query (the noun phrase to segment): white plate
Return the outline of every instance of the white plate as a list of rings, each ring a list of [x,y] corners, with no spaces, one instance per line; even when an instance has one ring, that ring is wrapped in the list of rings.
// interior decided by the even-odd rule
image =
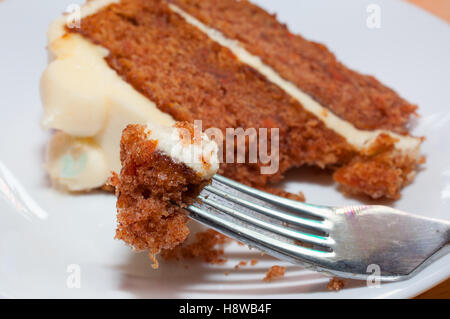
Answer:
[[[52,1],[7,0],[0,3],[1,39],[0,62],[0,104],[0,297],[236,297],[338,298],[351,297],[411,297],[447,278],[450,274],[450,255],[445,256],[414,278],[404,282],[383,285],[379,288],[368,288],[364,283],[350,282],[347,288],[337,293],[325,290],[327,277],[289,264],[285,280],[268,284],[261,281],[267,268],[279,263],[268,257],[261,257],[258,265],[232,271],[239,261],[259,257],[258,253],[236,245],[227,249],[231,260],[224,266],[213,266],[192,262],[186,270],[183,264],[162,264],[159,270],[153,270],[145,254],[135,254],[121,242],[113,240],[115,225],[115,198],[109,194],[66,195],[51,189],[43,169],[43,150],[49,134],[41,130],[39,123],[42,113],[38,89],[38,82],[47,60],[45,33],[49,22],[60,14],[73,0]],[[450,26],[416,8],[399,1],[354,0],[286,1],[257,1],[274,12],[295,31],[328,45],[344,63],[362,72],[374,74],[409,100],[419,103],[422,116],[414,132],[428,137],[422,148],[428,158],[427,166],[404,191],[402,199],[391,204],[398,208],[427,216],[450,219],[450,89]],[[291,190],[302,190],[310,202],[326,204],[342,204],[358,202],[339,193],[327,175],[299,170],[290,174],[286,187]],[[380,4],[381,10],[381,29],[369,29],[366,25],[368,3]],[[77,270],[80,270],[81,288],[72,288]]]

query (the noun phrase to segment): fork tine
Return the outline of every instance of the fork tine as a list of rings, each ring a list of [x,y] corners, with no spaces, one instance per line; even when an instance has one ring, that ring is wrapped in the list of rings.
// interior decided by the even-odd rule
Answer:
[[[327,207],[303,203],[274,195],[269,193],[264,192],[259,190],[234,181],[217,174],[213,176],[213,181],[223,184],[229,187],[242,192],[246,194],[268,202],[298,211],[304,214],[309,215],[323,219],[326,219],[330,217],[330,209]]]
[[[297,240],[326,247],[330,247],[334,244],[334,240],[329,237],[325,237],[317,235],[305,233],[285,227],[282,227],[261,219],[256,218],[249,215],[241,212],[245,210],[239,209],[233,209],[229,207],[211,199],[208,195],[201,195],[200,198],[204,203],[217,209],[224,213],[240,219],[240,220],[245,221],[253,225],[278,234],[284,236]]]
[[[234,239],[259,249],[273,256],[296,263],[301,263],[308,267],[312,266],[308,264],[319,265],[325,265],[332,262],[335,256],[334,252],[323,251],[307,248],[272,237],[250,228],[248,225],[224,218],[220,211],[216,211],[211,213],[201,208],[199,204],[187,206],[187,209],[190,213],[191,217],[222,233]]]
[[[214,183],[205,187],[205,190],[209,191],[227,200],[229,200],[239,205],[241,205],[255,211],[284,222],[289,222],[294,224],[300,226],[314,230],[318,230],[327,233],[331,227],[331,223],[327,220],[315,220],[304,218],[300,216],[279,210],[271,209],[258,204],[233,195],[222,190],[218,188],[218,183]]]

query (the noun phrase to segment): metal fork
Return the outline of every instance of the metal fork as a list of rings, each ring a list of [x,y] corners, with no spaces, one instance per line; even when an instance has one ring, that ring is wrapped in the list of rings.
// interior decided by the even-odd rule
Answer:
[[[277,258],[301,265],[307,268],[345,278],[359,279],[376,278],[382,281],[397,281],[410,278],[438,258],[450,252],[450,222],[416,216],[389,207],[360,205],[335,207],[312,205],[272,195],[236,182],[216,174],[211,184],[204,188],[199,197],[201,201],[187,207],[190,217],[228,236]]]

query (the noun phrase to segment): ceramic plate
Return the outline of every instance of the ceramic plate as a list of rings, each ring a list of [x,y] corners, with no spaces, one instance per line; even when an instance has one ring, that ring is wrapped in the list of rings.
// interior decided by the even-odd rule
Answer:
[[[212,266],[197,262],[181,263],[162,263],[159,270],[153,270],[145,253],[134,253],[122,243],[113,239],[115,228],[115,197],[101,192],[77,195],[64,194],[51,188],[43,167],[44,147],[51,133],[42,131],[39,122],[43,113],[38,90],[39,78],[47,63],[46,32],[49,23],[75,0],[8,0],[0,2],[1,73],[0,77],[0,297],[37,297],[176,298],[228,297],[237,298],[306,298],[411,297],[435,285],[450,275],[450,255],[444,256],[411,280],[368,288],[365,282],[350,281],[342,292],[330,292],[325,288],[328,277],[288,264],[285,279],[266,284],[262,280],[269,266],[283,263],[236,244],[225,249],[230,261],[221,266]],[[307,1],[289,0],[281,1],[256,1],[269,10],[277,13],[280,20],[286,22],[292,30],[329,46],[344,63],[362,72],[374,75],[411,101],[419,104],[421,117],[414,126],[414,134],[427,136],[423,150],[428,162],[412,184],[404,189],[401,200],[383,203],[410,212],[431,217],[450,219],[450,58],[450,28],[448,24],[402,1],[326,0]],[[336,188],[329,175],[300,169],[289,173],[284,186],[291,191],[303,191],[309,202],[323,204],[343,204],[358,203],[361,199],[344,197]],[[237,262],[254,258],[261,260],[257,265],[233,269]],[[374,24],[369,16],[379,9],[380,24]]]

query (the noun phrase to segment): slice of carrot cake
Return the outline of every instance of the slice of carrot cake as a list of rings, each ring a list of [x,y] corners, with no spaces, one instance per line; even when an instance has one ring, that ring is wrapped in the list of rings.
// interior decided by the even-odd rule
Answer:
[[[171,249],[183,242],[189,233],[187,226],[187,218],[184,208],[195,200],[202,188],[208,184],[219,167],[217,155],[218,146],[204,134],[186,122],[178,122],[172,127],[165,127],[152,124],[146,125],[129,125],[124,129],[120,145],[121,149],[120,154],[122,166],[120,174],[112,179],[112,183],[115,187],[117,196],[118,224],[115,237],[122,240],[137,250],[148,250],[152,257],[163,249]]]
[[[333,171],[335,180],[348,192],[368,195],[374,198],[397,198],[402,187],[413,178],[418,164],[422,161],[419,151],[422,139],[408,135],[407,125],[417,108],[371,76],[362,75],[341,64],[327,48],[292,33],[273,16],[248,1],[222,0],[90,0],[82,8],[79,24],[69,23],[66,15],[52,25],[49,33],[50,49],[55,57],[44,73],[41,83],[42,98],[45,109],[44,126],[58,130],[70,138],[58,138],[62,143],[51,143],[48,164],[50,175],[55,182],[71,190],[84,190],[103,186],[111,171],[120,171],[119,144],[121,132],[130,123],[146,124],[149,120],[166,126],[178,121],[201,121],[203,130],[222,136],[220,174],[259,188],[280,180],[291,167],[314,166]],[[241,129],[245,143],[244,154],[233,142],[239,139],[236,129]],[[259,157],[251,158],[251,142],[265,140],[267,145],[256,144]]]

